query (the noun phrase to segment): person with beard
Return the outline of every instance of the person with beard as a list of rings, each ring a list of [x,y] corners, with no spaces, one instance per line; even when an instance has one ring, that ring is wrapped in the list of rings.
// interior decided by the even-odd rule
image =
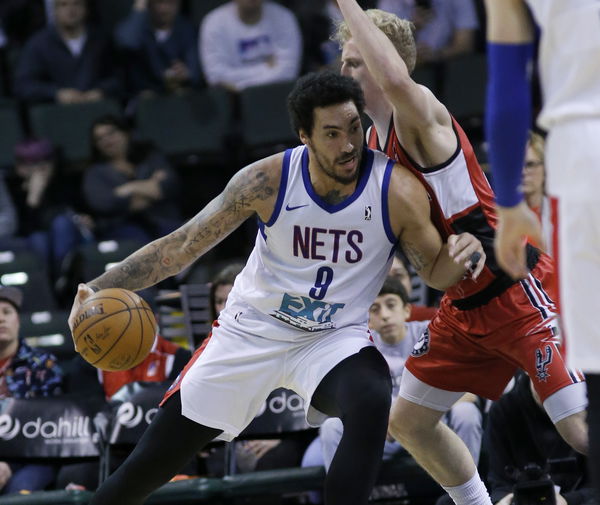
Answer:
[[[102,484],[90,504],[140,505],[152,491],[169,480],[186,461],[213,439],[233,440],[252,420],[270,392],[279,387],[291,388],[303,398],[308,422],[315,427],[328,416],[341,417],[345,431],[325,482],[325,496],[329,505],[366,504],[378,472],[387,431],[392,384],[387,363],[369,339],[367,313],[385,278],[398,242],[412,253],[418,272],[433,286],[443,289],[459,281],[465,275],[478,276],[483,262],[473,264],[473,254],[485,258],[481,244],[470,234],[452,235],[445,244],[429,219],[427,192],[408,171],[374,150],[365,149],[360,115],[365,101],[361,89],[352,79],[329,72],[301,77],[288,97],[288,111],[302,145],[260,160],[238,171],[219,195],[181,228],[143,247],[99,277],[79,286],[69,321],[71,326],[82,303],[95,291],[113,286],[137,291],[177,273],[203,255],[250,217],[258,217],[259,227],[254,250],[236,281],[204,351],[195,355],[165,396],[161,407],[129,458]]]

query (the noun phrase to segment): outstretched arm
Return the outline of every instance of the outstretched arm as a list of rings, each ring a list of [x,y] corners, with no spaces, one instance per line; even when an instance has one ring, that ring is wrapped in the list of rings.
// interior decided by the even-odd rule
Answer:
[[[398,236],[401,247],[418,274],[428,285],[436,289],[444,290],[454,285],[468,273],[473,279],[479,275],[485,264],[485,255],[481,243],[473,235],[466,233],[450,236],[447,243],[443,242],[442,238],[430,219],[430,206],[425,189],[412,173],[400,165],[396,165],[393,172],[389,191],[389,209],[392,228]]]
[[[528,70],[532,57],[533,26],[523,0],[486,0],[488,52],[488,87],[486,129],[489,146],[489,156],[497,199],[499,219],[495,242],[495,246],[498,262],[507,273],[516,279],[527,275],[525,246],[527,236],[539,243],[543,243],[539,220],[524,202],[520,187],[528,129],[531,123],[531,96]]]
[[[225,238],[249,217],[255,213],[266,222],[270,218],[277,195],[281,172],[282,153],[255,163],[239,171],[230,181],[223,192],[214,199],[192,219],[175,231],[146,245],[97,278],[85,285],[81,285],[76,296],[69,320],[70,324],[81,303],[92,293],[91,288],[100,289],[116,287],[132,290],[138,290],[151,286],[168,277],[177,274]]]
[[[370,73],[395,109],[400,109],[405,116],[407,122],[414,124],[424,124],[431,123],[434,119],[435,105],[437,100],[411,78],[409,69],[389,38],[375,25],[355,0],[338,0],[338,4],[351,33],[353,41],[356,45]]]

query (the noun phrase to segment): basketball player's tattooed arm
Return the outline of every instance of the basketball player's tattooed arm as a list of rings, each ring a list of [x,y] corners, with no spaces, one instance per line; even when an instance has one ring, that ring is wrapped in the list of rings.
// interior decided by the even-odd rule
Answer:
[[[430,207],[425,188],[406,168],[396,165],[390,184],[389,195],[389,208],[392,227],[399,238],[400,246],[415,269],[428,285],[439,290],[445,290],[460,281],[467,272],[475,279],[484,267],[485,255],[480,242],[473,235],[466,233],[450,236],[447,243],[443,242],[441,237],[430,218]],[[472,255],[477,252],[480,256],[474,268],[470,263]]]
[[[237,172],[222,192],[194,217],[174,232],[150,243],[140,249],[99,277],[89,282],[88,287],[100,289],[111,287],[117,287],[133,290],[139,290],[153,285],[170,276],[177,274],[225,238],[243,223],[247,218],[256,213],[262,220],[267,221],[274,207],[278,192],[281,172],[282,154],[278,154],[252,164]]]

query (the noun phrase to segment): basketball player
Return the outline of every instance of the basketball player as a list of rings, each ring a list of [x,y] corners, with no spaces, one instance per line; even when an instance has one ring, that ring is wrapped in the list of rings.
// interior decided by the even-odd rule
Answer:
[[[544,106],[537,120],[540,126],[549,132],[546,145],[547,190],[552,200],[554,228],[553,249],[559,268],[560,308],[569,364],[581,368],[586,374],[589,389],[590,461],[594,466],[596,485],[600,487],[600,331],[595,316],[597,309],[597,287],[600,282],[600,211],[598,204],[600,112],[600,4],[597,0],[526,0],[541,31],[538,52]],[[523,257],[523,236],[540,236],[539,223],[526,206],[519,188],[519,175],[525,153],[526,131],[531,125],[531,98],[528,75],[533,53],[534,25],[525,1],[520,0],[487,1],[489,74],[487,120],[491,164],[498,186],[497,197],[499,221],[496,249],[500,263],[513,277],[521,277],[527,274]]]
[[[439,421],[444,413],[467,391],[492,399],[498,398],[518,367],[523,368],[531,377],[548,413],[565,440],[582,453],[587,450],[585,385],[581,377],[567,370],[557,346],[554,297],[548,288],[554,265],[549,257],[531,246],[526,247],[531,275],[517,283],[501,271],[494,256],[493,245],[495,221],[492,192],[465,134],[448,111],[427,88],[416,83],[410,76],[415,64],[416,52],[410,23],[384,11],[363,11],[354,0],[337,0],[346,21],[339,26],[336,38],[342,45],[342,73],[353,77],[360,83],[366,98],[365,110],[375,125],[368,134],[369,146],[379,148],[411,170],[428,187],[433,219],[443,237],[459,231],[470,231],[481,241],[487,256],[486,266],[476,281],[466,279],[449,289],[442,299],[439,312],[407,361],[398,398],[392,407],[390,432],[445,489],[457,504],[490,504],[489,496],[466,447],[455,434]]]
[[[115,287],[139,290],[177,273],[211,249],[249,217],[256,215],[260,221],[255,247],[243,271],[238,276],[213,331],[213,337],[201,354],[196,353],[166,396],[161,409],[126,462],[100,487],[91,503],[95,505],[140,505],[155,488],[166,482],[199,449],[214,438],[231,440],[249,424],[271,391],[280,386],[295,390],[306,401],[308,422],[316,426],[325,416],[340,417],[344,423],[344,435],[325,482],[325,495],[328,505],[366,504],[379,467],[387,431],[391,386],[388,366],[369,338],[367,323],[368,309],[381,287],[398,243],[407,251],[420,274],[432,285],[444,289],[456,283],[471,269],[476,278],[484,260],[472,265],[474,253],[485,255],[480,243],[468,232],[451,236],[445,244],[429,219],[429,205],[425,189],[411,173],[382,154],[363,148],[364,138],[360,117],[365,101],[359,86],[351,79],[331,73],[307,75],[298,81],[288,100],[290,116],[303,145],[253,163],[236,173],[221,194],[180,229],[143,247],[116,266],[77,291],[70,322],[82,301],[96,289]]]

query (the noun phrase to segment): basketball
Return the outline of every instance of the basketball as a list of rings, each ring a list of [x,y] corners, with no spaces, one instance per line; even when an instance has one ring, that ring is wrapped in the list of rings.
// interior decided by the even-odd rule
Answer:
[[[141,363],[148,355],[153,345],[157,331],[157,324],[151,308],[140,296],[128,290],[116,288],[102,289],[89,297],[81,304],[73,325],[73,337],[76,349],[83,358],[93,366],[106,371],[120,371],[129,369]]]

